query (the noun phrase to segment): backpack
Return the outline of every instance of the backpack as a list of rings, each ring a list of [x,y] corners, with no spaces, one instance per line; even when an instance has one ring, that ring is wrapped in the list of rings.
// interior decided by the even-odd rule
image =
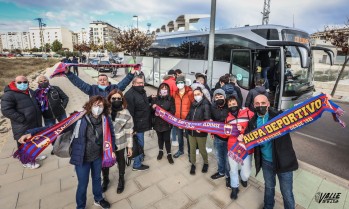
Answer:
[[[65,132],[57,137],[53,146],[53,152],[57,157],[66,158],[70,158],[71,156],[72,149],[71,146],[73,139],[78,137],[81,120],[78,120],[76,125],[74,129],[69,131]]]

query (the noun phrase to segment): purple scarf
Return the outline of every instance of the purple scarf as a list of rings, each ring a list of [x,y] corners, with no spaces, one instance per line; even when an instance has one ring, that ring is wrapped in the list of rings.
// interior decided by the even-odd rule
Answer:
[[[41,107],[41,111],[44,112],[46,110],[48,110],[48,106],[49,106],[48,102],[48,98],[47,94],[51,87],[50,85],[46,88],[41,88],[39,87],[36,93],[36,98],[39,103],[40,107]]]

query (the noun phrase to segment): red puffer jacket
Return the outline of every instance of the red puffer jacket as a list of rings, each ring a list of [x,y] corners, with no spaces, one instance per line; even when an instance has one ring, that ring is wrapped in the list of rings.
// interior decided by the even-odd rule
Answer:
[[[244,108],[240,109],[236,119],[231,113],[228,113],[228,116],[225,122],[225,123],[234,124],[240,124],[242,127],[241,134],[244,134],[245,129],[247,128],[249,120],[254,116],[254,112],[253,112],[247,108]],[[230,150],[232,146],[236,143],[237,139],[237,137],[233,136],[229,136],[228,141],[228,151]],[[252,154],[254,151],[254,149],[252,149],[248,151],[248,154]]]
[[[178,87],[176,85],[176,81],[175,77],[171,76],[165,76],[164,79],[163,83],[165,83],[169,85],[170,89],[170,94],[173,98],[174,97],[176,92],[178,89]]]
[[[178,89],[177,92],[176,90],[174,97],[176,109],[175,116],[176,118],[185,119],[187,116],[190,110],[191,104],[193,103],[194,99],[193,93],[192,89],[189,86],[185,86],[185,93],[181,96]]]

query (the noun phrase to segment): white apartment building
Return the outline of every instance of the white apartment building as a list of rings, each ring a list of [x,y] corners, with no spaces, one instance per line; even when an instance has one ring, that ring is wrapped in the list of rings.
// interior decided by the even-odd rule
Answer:
[[[44,27],[42,28],[43,32],[43,43],[41,44],[46,45],[44,44],[48,43],[52,44],[55,40],[57,40],[62,43],[62,48],[66,48],[70,50],[71,51],[73,51],[74,38],[73,37],[73,32],[63,27]],[[39,27],[30,27],[29,29],[30,37],[30,41],[32,45],[32,48],[37,47],[35,48],[40,48],[41,46],[40,31]]]
[[[0,48],[2,48],[0,51],[1,51],[4,49],[12,50],[16,49],[25,50],[27,49],[28,50],[32,48],[28,32],[7,32],[1,34],[1,43],[2,43]]]
[[[80,44],[84,43],[88,44],[90,41],[89,32],[84,29],[86,28],[82,28],[81,31],[77,32],[78,38],[78,39],[77,43]]]
[[[114,35],[119,32],[119,29],[113,26],[106,22],[100,21],[93,21],[89,26],[89,35],[90,41],[94,42],[97,45],[102,45],[108,42],[112,42],[114,41],[113,38]]]
[[[0,53],[4,52],[3,51],[2,41],[1,34],[0,36]]]

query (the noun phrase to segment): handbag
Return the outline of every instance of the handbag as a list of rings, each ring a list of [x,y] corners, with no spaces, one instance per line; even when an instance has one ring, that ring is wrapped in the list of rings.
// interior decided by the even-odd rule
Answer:
[[[71,156],[72,149],[71,146],[73,139],[78,137],[79,129],[81,121],[82,120],[78,120],[74,130],[70,130],[58,136],[53,146],[53,152],[57,157],[66,158],[70,158]]]
[[[143,147],[139,145],[138,140],[138,138],[136,134],[133,135],[133,140],[132,155],[129,157],[127,157],[126,164],[128,167],[131,163],[131,159],[132,159],[144,153]]]

